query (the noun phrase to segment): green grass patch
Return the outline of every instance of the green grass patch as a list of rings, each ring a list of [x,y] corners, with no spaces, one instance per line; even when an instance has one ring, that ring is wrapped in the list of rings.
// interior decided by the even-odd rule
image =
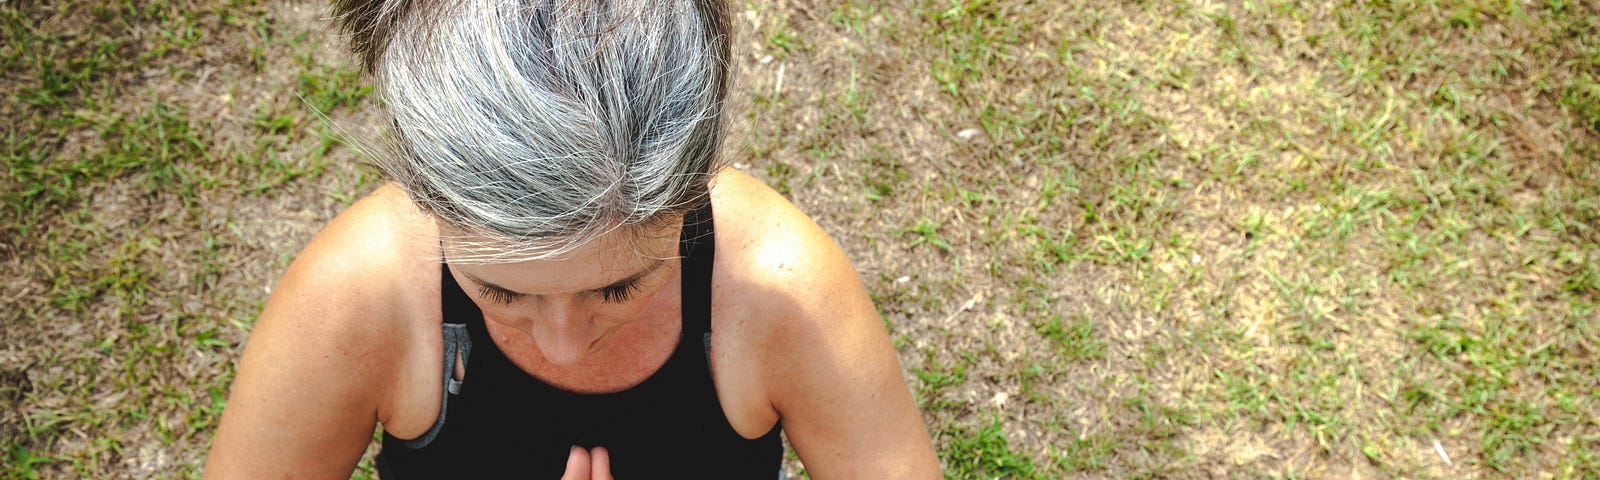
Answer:
[[[124,176],[132,176],[140,189],[147,191],[174,191],[182,196],[193,197],[194,189],[187,165],[205,162],[209,154],[201,133],[191,128],[185,108],[167,103],[156,103],[147,110],[131,117],[120,114],[85,114],[74,118],[90,126],[101,144],[100,148],[64,158],[52,154],[34,143],[36,138],[11,136],[17,142],[7,149],[5,161],[8,168],[8,182],[14,187],[0,194],[0,199],[18,221],[9,227],[16,236],[25,237],[38,234],[35,228],[41,220],[77,204],[93,192],[99,186]]]
[[[997,419],[985,426],[975,429],[958,429],[940,433],[945,436],[945,448],[939,452],[946,468],[945,479],[1042,479],[1030,456],[1015,452],[1003,432],[1003,424]]]
[[[1037,332],[1050,340],[1063,360],[1070,361],[1084,359],[1096,359],[1103,358],[1105,354],[1105,342],[1097,332],[1088,316],[1080,314],[1065,320],[1059,316],[1040,321],[1036,328]]]

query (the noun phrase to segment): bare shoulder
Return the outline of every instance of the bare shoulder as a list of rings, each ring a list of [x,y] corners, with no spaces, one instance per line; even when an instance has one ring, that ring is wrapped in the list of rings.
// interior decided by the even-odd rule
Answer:
[[[391,410],[415,411],[416,396],[399,390],[415,382],[416,367],[438,362],[437,355],[424,354],[430,344],[437,344],[438,302],[437,226],[416,208],[398,185],[392,184],[381,187],[336,216],[293,261],[273,291],[250,342],[284,342],[284,347],[329,361],[335,381],[346,383],[374,402],[379,419],[387,421]]]
[[[393,323],[408,310],[404,304],[411,295],[409,277],[419,273],[417,268],[432,252],[425,248],[425,217],[415,211],[399,188],[391,184],[380,188],[350,207],[330,221],[297,256],[275,286],[262,317],[262,322],[278,322],[325,333],[338,333],[337,338],[380,343],[397,332]]]
[[[763,311],[768,318],[774,311],[795,313],[778,321],[762,321],[767,328],[784,328],[798,322],[826,322],[838,319],[830,315],[812,316],[814,308],[836,306],[840,297],[859,293],[860,283],[853,266],[835,241],[808,216],[764,183],[742,172],[729,169],[717,176],[712,189],[718,239],[717,262],[718,280],[724,280],[732,295],[727,296],[735,311]]]
[[[744,173],[730,169],[718,175],[712,189],[718,239],[719,268],[729,268],[739,275],[739,280],[760,285],[782,287],[805,287],[792,283],[798,280],[804,283],[828,283],[838,275],[853,279],[855,274],[848,260],[833,239],[808,216],[763,182]],[[726,264],[720,261],[724,257],[732,261]]]
[[[372,435],[373,428],[387,413],[407,367],[416,337],[415,298],[406,288],[427,253],[416,246],[417,225],[404,217],[406,197],[393,187],[383,187],[338,215],[302,250],[276,284],[246,344],[207,466],[208,477],[254,476],[272,472],[293,472],[314,478],[348,476]]]
[[[712,190],[717,236],[717,254],[713,284],[713,328],[729,327],[737,333],[733,339],[713,340],[712,357],[721,392],[725,365],[736,372],[729,376],[745,381],[739,391],[759,392],[723,402],[725,407],[761,420],[778,419],[813,478],[938,478],[938,461],[883,324],[853,266],[837,243],[806,215],[758,180],[730,169],[716,176]],[[738,361],[720,361],[725,356],[736,356]],[[755,405],[740,404],[759,397]]]
[[[781,384],[794,385],[795,375],[805,373],[802,363],[833,363],[853,357],[861,348],[876,348],[877,336],[885,336],[879,317],[853,267],[838,244],[809,217],[761,181],[737,170],[726,170],[714,180],[712,194],[718,241],[713,289],[714,328],[736,331],[738,344],[731,341],[714,344],[737,354],[750,375],[763,379],[762,389],[772,409],[781,410],[787,398]]]

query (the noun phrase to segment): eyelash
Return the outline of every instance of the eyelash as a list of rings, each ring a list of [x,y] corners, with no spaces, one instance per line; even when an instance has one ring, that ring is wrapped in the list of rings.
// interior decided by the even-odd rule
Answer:
[[[480,295],[492,302],[499,304],[506,305],[510,303],[520,296],[503,290],[493,289],[486,287],[480,287]]]
[[[598,293],[606,303],[620,303],[628,301],[638,288],[637,282],[630,282],[632,283],[608,287],[601,289]]]
[[[638,288],[637,282],[608,287],[595,292],[607,303],[623,303],[630,299]],[[486,299],[497,304],[508,305],[521,296],[498,289],[493,289],[486,287],[480,287],[480,295]]]

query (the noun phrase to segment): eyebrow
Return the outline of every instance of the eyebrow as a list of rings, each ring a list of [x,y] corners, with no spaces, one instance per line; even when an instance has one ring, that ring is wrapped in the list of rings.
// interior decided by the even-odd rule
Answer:
[[[601,287],[583,290],[579,293],[598,293],[603,291],[628,285],[636,282],[654,272],[666,263],[666,259],[658,259],[640,271]],[[491,282],[486,281],[467,272],[460,272],[470,280],[487,289],[495,291],[512,296],[523,296],[528,294],[515,291]]]

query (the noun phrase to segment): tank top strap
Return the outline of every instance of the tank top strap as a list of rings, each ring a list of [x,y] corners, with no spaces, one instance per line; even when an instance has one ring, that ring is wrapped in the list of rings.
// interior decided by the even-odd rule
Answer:
[[[700,337],[708,346],[711,330],[711,295],[712,267],[714,262],[715,238],[711,203],[707,201],[703,206],[685,214],[678,252],[682,258],[681,295],[683,334],[685,339]]]
[[[448,261],[442,261],[440,265],[441,307],[444,323],[464,325],[470,341],[479,344],[487,344],[492,341],[488,335],[481,310],[458,283],[448,268]]]

